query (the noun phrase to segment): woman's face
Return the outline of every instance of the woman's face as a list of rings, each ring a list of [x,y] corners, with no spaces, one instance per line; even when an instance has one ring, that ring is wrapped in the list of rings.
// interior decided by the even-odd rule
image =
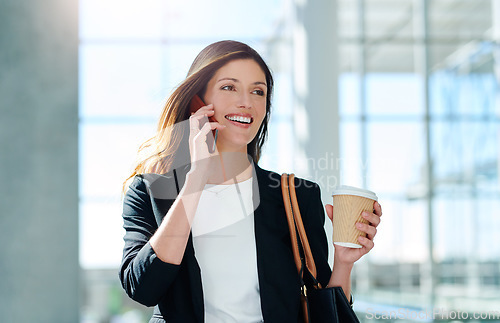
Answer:
[[[205,104],[213,104],[215,113],[214,118],[221,124],[227,127],[218,133],[217,145],[219,150],[242,151],[255,137],[266,114],[266,107],[267,87],[265,74],[257,62],[251,59],[237,59],[229,62],[218,70],[208,83],[204,98]]]

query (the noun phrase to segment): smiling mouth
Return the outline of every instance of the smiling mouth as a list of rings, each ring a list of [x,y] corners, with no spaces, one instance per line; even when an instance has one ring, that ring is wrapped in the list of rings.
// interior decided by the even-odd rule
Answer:
[[[231,121],[236,122],[243,124],[250,124],[253,122],[253,118],[252,117],[234,116],[225,116],[226,119]]]

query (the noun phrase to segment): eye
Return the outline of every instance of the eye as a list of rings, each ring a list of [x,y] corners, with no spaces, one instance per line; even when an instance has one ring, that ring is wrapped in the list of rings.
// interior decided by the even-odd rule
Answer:
[[[254,93],[260,96],[265,96],[265,92],[264,91],[260,89],[257,89],[252,92],[253,93]]]
[[[234,86],[232,85],[225,85],[221,87],[221,90],[233,91],[234,90]]]

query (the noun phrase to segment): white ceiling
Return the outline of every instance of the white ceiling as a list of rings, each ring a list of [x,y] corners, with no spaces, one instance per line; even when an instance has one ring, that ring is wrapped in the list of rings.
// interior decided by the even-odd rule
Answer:
[[[366,63],[366,72],[382,71],[387,72],[412,72],[417,70],[418,58],[423,49],[420,45],[424,43],[421,8],[422,0],[365,0],[364,8]],[[497,0],[429,0],[427,21],[429,52],[429,63],[431,67],[441,63],[452,54],[470,42],[476,40],[487,40],[491,38],[488,32],[492,26],[492,18],[491,1]],[[358,71],[360,50],[363,41],[360,21],[361,13],[359,0],[338,0],[339,37],[340,63],[341,71]]]

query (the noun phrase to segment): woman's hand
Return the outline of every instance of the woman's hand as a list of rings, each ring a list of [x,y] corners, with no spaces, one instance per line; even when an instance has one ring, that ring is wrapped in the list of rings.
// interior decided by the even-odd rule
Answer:
[[[209,122],[208,118],[212,117],[215,112],[212,104],[202,107],[190,116],[189,121],[190,130],[189,137],[189,145],[191,160],[191,171],[200,171],[200,173],[205,173],[210,166],[211,158],[218,154],[217,147],[213,153],[210,153],[207,143],[207,136],[213,136],[211,131],[217,129],[222,130],[226,127],[216,122]]]
[[[356,227],[361,231],[367,233],[366,237],[358,236],[358,242],[363,246],[360,248],[351,248],[339,246],[334,244],[335,251],[334,258],[334,263],[341,264],[350,265],[350,266],[364,255],[368,253],[374,246],[374,238],[377,232],[377,227],[380,223],[382,214],[381,206],[378,202],[374,202],[374,212],[372,213],[366,211],[362,213],[363,218],[367,220],[369,224],[360,223],[356,223]],[[334,225],[333,220],[333,206],[328,203],[325,207],[328,216]]]

